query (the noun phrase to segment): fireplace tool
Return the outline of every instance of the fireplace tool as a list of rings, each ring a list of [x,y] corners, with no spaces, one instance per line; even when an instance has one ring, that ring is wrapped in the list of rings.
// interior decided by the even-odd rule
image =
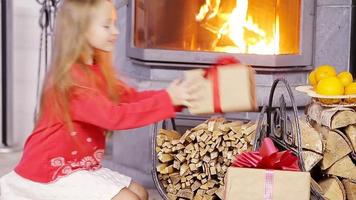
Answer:
[[[299,161],[300,169],[305,172],[305,167],[303,158],[301,142],[301,131],[299,126],[298,113],[291,87],[285,79],[276,79],[273,84],[271,88],[268,105],[263,107],[259,115],[258,120],[256,131],[256,135],[254,145],[254,150],[257,150],[260,145],[263,138],[265,137],[269,137],[278,145],[280,149],[286,149],[290,150],[298,157]],[[282,83],[284,87],[279,88],[284,88],[287,92],[287,96],[289,96],[291,110],[287,110],[287,104],[283,92],[279,99],[279,108],[274,101],[274,97],[277,86],[280,83]],[[316,200],[322,200],[324,199],[317,188],[316,183],[311,179],[311,199]]]

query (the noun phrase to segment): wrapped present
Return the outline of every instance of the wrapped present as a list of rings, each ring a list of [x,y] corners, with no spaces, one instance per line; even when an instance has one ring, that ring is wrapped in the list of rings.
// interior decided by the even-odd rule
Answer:
[[[255,72],[252,67],[241,64],[238,60],[228,57],[218,59],[218,63],[206,70],[199,69],[187,71],[185,75],[187,79],[193,79],[197,81],[202,81],[204,86],[203,93],[203,98],[197,101],[195,101],[193,105],[189,107],[189,111],[193,114],[205,114],[220,113],[233,112],[256,111],[257,107],[255,89]]]
[[[233,167],[229,168],[225,177],[225,200],[306,200],[310,200],[310,176],[309,172],[300,172],[298,164],[298,158],[289,151],[285,151],[279,152],[275,147],[271,139],[265,138],[262,143],[261,148],[255,152],[246,152],[237,156],[233,163]]]

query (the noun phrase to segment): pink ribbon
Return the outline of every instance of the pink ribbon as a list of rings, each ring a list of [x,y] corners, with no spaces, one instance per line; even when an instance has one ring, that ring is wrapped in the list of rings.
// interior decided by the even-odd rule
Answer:
[[[273,188],[274,174],[273,170],[267,170],[265,176],[265,183],[264,196],[264,200],[273,200]]]

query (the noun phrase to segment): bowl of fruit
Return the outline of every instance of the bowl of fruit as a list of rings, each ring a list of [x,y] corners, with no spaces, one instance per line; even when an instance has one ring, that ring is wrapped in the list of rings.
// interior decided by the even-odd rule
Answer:
[[[356,82],[353,81],[353,77],[351,73],[347,71],[343,71],[339,73],[336,72],[335,67],[328,65],[321,65],[311,72],[308,77],[309,85],[295,87],[297,91],[303,92],[313,98],[313,100],[327,106],[356,106]]]

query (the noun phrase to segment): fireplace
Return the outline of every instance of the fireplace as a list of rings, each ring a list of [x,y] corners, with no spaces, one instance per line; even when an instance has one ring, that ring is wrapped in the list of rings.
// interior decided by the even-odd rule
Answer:
[[[355,24],[355,1],[347,0],[256,0],[242,1],[228,0],[220,1],[212,0],[208,1],[202,0],[191,1],[185,0],[130,0],[128,5],[119,9],[119,23],[123,29],[118,41],[117,64],[122,74],[139,90],[160,89],[166,87],[169,82],[177,78],[181,78],[184,70],[199,67],[208,67],[218,57],[224,55],[233,55],[244,63],[252,65],[257,70],[256,79],[256,89],[258,105],[262,106],[268,104],[269,93],[273,82],[276,78],[283,78],[287,80],[292,88],[307,83],[307,73],[315,66],[326,64],[336,66],[338,71],[348,70],[352,71],[356,69],[355,57],[352,52],[356,49]],[[106,166],[132,177],[137,181],[148,187],[155,187],[151,177],[152,163],[152,137],[154,131],[161,123],[141,128],[124,131],[113,135],[112,159],[107,162]],[[214,11],[217,6],[222,13],[232,14],[234,8],[244,10],[246,18],[244,27],[237,29],[245,34],[244,39],[258,43],[252,36],[258,37],[258,33],[263,34],[257,30],[262,29],[274,40],[272,48],[268,48],[269,52],[262,52],[263,48],[256,51],[247,45],[243,45],[237,49],[236,44],[241,44],[229,38],[224,31],[219,40],[215,33],[222,28],[226,21],[216,24],[220,17]],[[194,116],[185,111],[177,114],[176,127],[190,127],[199,121],[205,120],[207,116]],[[256,120],[258,113],[233,113],[222,115],[228,119]],[[295,100],[301,114],[304,106],[309,103],[309,99],[298,93],[294,93]],[[191,33],[185,27],[193,22],[195,32]],[[236,8],[236,2],[247,2],[244,7]],[[274,96],[279,97],[283,90],[277,88]],[[287,37],[288,48],[284,46],[285,42],[281,43],[283,37]],[[295,20],[291,25],[280,20]],[[115,0],[118,5],[128,0]],[[205,41],[214,37],[218,42]],[[292,31],[282,37],[283,31]],[[204,12],[204,5],[211,9]],[[269,26],[263,24],[264,20],[269,22]],[[279,38],[277,33],[276,29],[280,30]],[[251,21],[257,26],[250,26]],[[184,16],[176,20],[176,16]],[[190,16],[185,16],[189,10]],[[199,18],[200,11],[203,17]],[[259,29],[254,29],[250,27],[258,27]],[[279,18],[286,15],[283,19]],[[231,30],[227,28],[222,30]]]
[[[128,30],[127,56],[136,61],[153,66],[168,63],[172,66],[191,66],[195,64],[211,64],[221,55],[233,55],[244,63],[259,67],[268,67],[272,68],[296,66],[312,66],[312,47],[314,12],[314,1],[306,0],[290,0],[286,1],[276,0],[200,0],[196,1],[184,0],[165,0],[161,1],[147,0],[134,0],[129,2],[127,24],[131,26]]]

